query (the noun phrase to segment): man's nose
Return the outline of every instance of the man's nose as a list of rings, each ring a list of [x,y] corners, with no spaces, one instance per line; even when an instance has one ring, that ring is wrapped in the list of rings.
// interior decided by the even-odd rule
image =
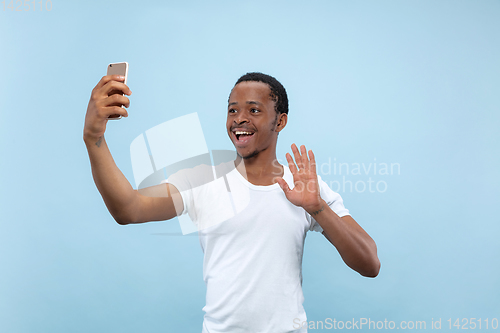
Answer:
[[[241,124],[249,121],[248,118],[247,114],[244,112],[238,112],[234,120],[235,123],[237,124]]]

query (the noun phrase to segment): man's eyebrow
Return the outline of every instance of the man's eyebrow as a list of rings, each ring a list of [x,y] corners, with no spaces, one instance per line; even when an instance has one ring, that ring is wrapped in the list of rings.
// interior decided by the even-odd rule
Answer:
[[[246,104],[258,105],[262,105],[262,103],[255,101],[247,101]],[[239,104],[236,102],[231,102],[233,103],[229,103],[228,106],[228,107],[234,105]]]

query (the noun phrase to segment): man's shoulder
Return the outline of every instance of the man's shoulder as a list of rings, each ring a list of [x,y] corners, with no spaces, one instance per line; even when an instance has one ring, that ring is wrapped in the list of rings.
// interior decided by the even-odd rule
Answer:
[[[228,162],[222,163],[216,166],[205,164],[200,164],[196,166],[179,170],[168,177],[163,183],[170,183],[177,187],[181,191],[190,189],[211,183],[218,178],[221,178],[234,169],[234,162]]]

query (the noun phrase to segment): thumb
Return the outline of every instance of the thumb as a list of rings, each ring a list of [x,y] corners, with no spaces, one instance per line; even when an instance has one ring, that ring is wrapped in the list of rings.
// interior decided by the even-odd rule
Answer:
[[[290,190],[290,189],[288,185],[285,180],[281,177],[277,177],[276,180],[280,186],[283,191],[284,191],[285,195],[288,195],[288,193]]]

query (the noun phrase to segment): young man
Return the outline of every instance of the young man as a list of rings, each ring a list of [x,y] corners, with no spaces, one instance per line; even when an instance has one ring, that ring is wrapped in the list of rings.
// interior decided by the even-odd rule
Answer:
[[[204,256],[204,279],[207,285],[207,294],[203,333],[242,332],[306,332],[307,328],[297,328],[297,323],[306,321],[303,304],[301,265],[305,237],[308,230],[320,231],[336,247],[346,264],[364,276],[375,277],[380,267],[375,243],[348,213],[339,194],[335,193],[317,176],[314,154],[303,146],[292,145],[293,156],[287,152],[288,167],[279,164],[276,157],[277,134],[287,125],[288,101],[285,89],[275,78],[261,73],[248,73],[239,79],[229,95],[226,130],[237,151],[237,159],[231,163],[234,167],[226,176],[237,206],[241,189],[245,190],[246,205],[236,215],[229,217],[222,222],[198,229]],[[210,219],[213,206],[223,194],[216,186],[209,186],[201,190],[178,191],[190,182],[181,172],[170,177],[166,183],[139,191],[134,190],[115,164],[104,140],[104,134],[108,115],[117,114],[127,117],[127,112],[121,105],[128,107],[129,99],[125,96],[108,94],[117,89],[128,95],[132,93],[119,76],[104,76],[94,89],[89,104],[85,121],[84,138],[88,150],[95,182],[110,212],[119,224],[167,220],[186,212],[196,220]]]

